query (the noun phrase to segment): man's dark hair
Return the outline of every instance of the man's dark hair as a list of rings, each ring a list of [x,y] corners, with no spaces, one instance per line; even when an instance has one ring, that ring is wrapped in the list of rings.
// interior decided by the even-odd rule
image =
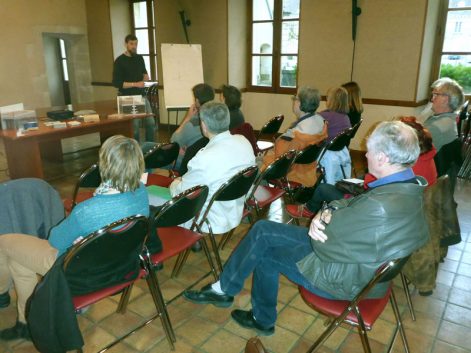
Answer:
[[[230,111],[235,110],[241,107],[241,92],[235,87],[231,85],[223,85],[221,88],[224,99],[225,104],[227,105]]]
[[[132,41],[138,40],[136,36],[133,34],[130,34],[126,35],[125,39],[125,43],[129,43],[127,42]]]
[[[214,100],[215,95],[214,90],[210,85],[203,83],[195,85],[192,89],[193,93],[193,94],[196,99],[198,99],[200,105],[202,105],[207,102],[210,101]]]

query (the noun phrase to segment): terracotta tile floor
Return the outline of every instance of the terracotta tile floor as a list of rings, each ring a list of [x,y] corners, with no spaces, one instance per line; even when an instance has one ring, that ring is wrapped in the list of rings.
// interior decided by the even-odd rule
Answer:
[[[408,311],[402,289],[397,281],[396,293],[412,352],[434,353],[471,352],[471,182],[458,181],[456,195],[463,242],[450,248],[449,255],[441,266],[435,293],[429,297],[421,297],[414,290],[412,297],[418,320],[413,322]],[[230,309],[219,309],[212,306],[191,304],[180,297],[167,307],[177,336],[176,352],[243,352],[246,340],[255,335],[251,331],[240,328],[230,318]],[[84,352],[93,352],[152,315],[156,312],[144,280],[135,286],[127,313],[123,315],[115,313],[118,296],[106,299],[94,305],[85,313],[78,316],[85,343]],[[309,309],[299,296],[295,286],[282,277],[280,281],[279,303],[278,307],[279,313],[275,335],[261,339],[270,352],[305,352],[324,328],[325,319]],[[46,163],[47,178],[65,197],[70,195],[75,181],[80,171],[97,159],[97,147],[76,153],[68,153],[62,165]],[[111,352],[170,352],[159,319],[112,348]],[[192,253],[180,277],[176,279],[168,278],[174,262],[166,263],[164,269],[158,273],[165,297],[170,298],[209,270],[202,253]],[[325,343],[320,352],[340,352],[345,353],[362,352],[361,344],[356,331],[342,326]],[[394,317],[389,305],[369,335],[373,352],[384,352],[393,332]],[[0,342],[0,352],[36,352],[31,343],[19,340],[11,342]],[[12,325],[16,319],[15,305],[0,311],[0,329]],[[250,278],[243,291],[236,299],[233,308],[250,308]],[[248,231],[248,225],[242,224],[225,250],[220,253],[225,260],[239,240]],[[265,216],[276,221],[285,220],[282,202],[276,202]],[[94,137],[65,142],[70,151],[76,146],[93,144]],[[3,152],[3,147],[0,142],[0,180],[8,179]],[[403,352],[402,344],[399,339],[395,344],[394,352]],[[355,168],[361,172],[362,162],[359,158],[355,163]],[[209,277],[198,286],[208,282]]]

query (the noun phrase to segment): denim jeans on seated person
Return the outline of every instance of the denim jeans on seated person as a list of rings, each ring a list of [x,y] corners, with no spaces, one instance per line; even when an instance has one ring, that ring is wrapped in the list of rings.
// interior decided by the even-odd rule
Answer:
[[[324,183],[320,183],[316,188],[312,197],[306,204],[306,205],[310,212],[316,213],[320,210],[324,201],[328,203],[334,200],[338,200],[344,198],[344,194],[333,185]]]
[[[313,286],[300,272],[296,264],[307,255],[313,251],[311,245],[307,228],[261,220],[257,222],[247,235],[238,245],[225,265],[220,277],[222,290],[227,294],[234,296],[242,290],[246,278],[253,272],[252,297],[252,310],[257,322],[264,327],[270,327],[275,324],[277,315],[276,309],[279,284],[279,274],[283,275],[293,282],[304,287],[315,294],[328,298],[333,298],[331,295]]]

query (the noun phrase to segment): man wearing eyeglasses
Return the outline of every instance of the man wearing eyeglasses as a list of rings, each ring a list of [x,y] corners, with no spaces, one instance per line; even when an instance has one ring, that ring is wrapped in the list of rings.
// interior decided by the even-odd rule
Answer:
[[[368,184],[369,190],[355,198],[333,201],[314,217],[309,229],[302,227],[260,220],[239,244],[225,265],[218,282],[205,286],[199,291],[186,291],[183,296],[192,302],[202,304],[212,304],[219,307],[230,307],[235,296],[243,289],[245,279],[253,273],[252,294],[252,310],[233,310],[231,316],[242,327],[255,330],[259,335],[273,335],[277,315],[276,308],[280,274],[320,296],[332,299],[351,299],[361,291],[382,264],[393,259],[406,257],[426,243],[429,237],[423,209],[423,192],[427,183],[422,177],[416,177],[411,168],[419,156],[420,150],[416,133],[412,128],[400,121],[380,123],[368,140],[368,151],[367,156],[369,172],[378,179]],[[389,283],[379,283],[370,292],[370,297],[384,297]]]
[[[457,126],[456,122],[457,114],[456,112],[464,102],[464,95],[462,87],[454,80],[447,78],[441,78],[433,83],[432,86],[431,107],[433,114],[424,121],[424,126],[429,130],[432,135],[433,143],[438,152],[444,145],[445,145],[454,141],[458,136]]]

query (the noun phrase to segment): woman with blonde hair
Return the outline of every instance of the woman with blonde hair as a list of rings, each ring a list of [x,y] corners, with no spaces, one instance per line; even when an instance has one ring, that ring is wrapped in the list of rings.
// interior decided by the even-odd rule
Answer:
[[[57,258],[64,253],[75,243],[97,230],[111,223],[127,217],[139,214],[149,216],[149,204],[147,192],[144,186],[140,181],[144,168],[143,154],[139,145],[135,140],[122,136],[112,136],[104,142],[99,153],[99,165],[102,182],[95,192],[94,197],[80,203],[74,208],[68,217],[51,229],[48,240],[24,234],[7,234],[0,236],[0,301],[3,307],[9,306],[9,289],[12,281],[17,292],[18,319],[15,326],[0,331],[0,340],[31,339],[25,320],[25,306],[37,283],[37,274],[44,275],[52,266]]]
[[[329,142],[345,130],[351,127],[350,119],[347,115],[349,111],[348,102],[348,93],[346,89],[342,87],[335,87],[328,90],[327,95],[326,110],[322,111],[320,114],[327,123],[328,129],[328,133],[327,142]],[[321,163],[325,170],[325,179],[327,184],[335,184],[335,182],[343,178],[350,178],[351,174],[351,158],[347,147],[345,147],[339,151],[331,151],[327,150],[321,162]]]
[[[348,115],[350,120],[351,126],[355,125],[360,121],[363,110],[363,107],[360,86],[354,81],[349,81],[341,86],[346,89],[348,93],[348,104],[349,110]]]

